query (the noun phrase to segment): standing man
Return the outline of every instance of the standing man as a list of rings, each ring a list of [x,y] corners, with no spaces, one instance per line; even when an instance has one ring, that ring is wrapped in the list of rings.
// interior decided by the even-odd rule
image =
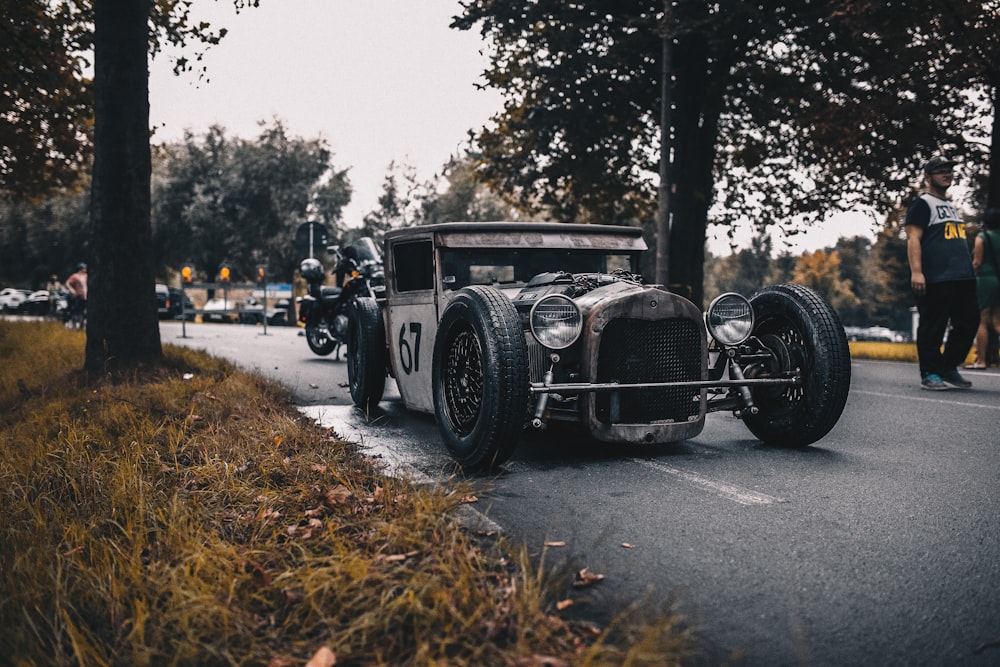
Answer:
[[[88,289],[88,282],[87,265],[84,263],[78,263],[75,268],[75,272],[68,277],[65,285],[70,292],[70,313],[77,312],[85,312],[86,308]]]
[[[976,294],[976,279],[966,238],[965,224],[957,210],[947,197],[947,191],[953,181],[953,166],[957,163],[942,156],[935,156],[924,165],[924,190],[908,209],[905,221],[908,260],[911,273],[911,286],[916,296],[919,315],[917,346],[922,389],[943,390],[951,388],[969,389],[972,385],[956,369],[965,359],[971,347],[979,322],[979,312]],[[942,353],[942,346],[950,320],[951,328]]]

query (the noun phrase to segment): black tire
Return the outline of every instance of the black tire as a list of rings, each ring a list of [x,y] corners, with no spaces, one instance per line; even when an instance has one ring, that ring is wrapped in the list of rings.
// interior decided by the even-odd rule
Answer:
[[[333,339],[324,322],[321,327],[319,324],[311,326],[307,325],[305,330],[308,347],[317,355],[322,356],[327,356],[332,353],[337,346],[337,342]]]
[[[433,390],[435,413],[442,436],[451,455],[466,470],[488,469],[504,462],[512,455],[522,432],[527,415],[529,380],[527,346],[519,317],[511,301],[494,287],[472,286],[460,290],[449,303],[438,325],[433,356]]]
[[[827,434],[839,419],[846,404],[851,382],[851,364],[849,347],[843,327],[834,309],[820,294],[802,285],[784,284],[764,288],[751,299],[756,317],[754,333],[774,354],[773,367],[764,370],[764,376],[776,371],[801,369],[802,386],[774,388],[760,387],[752,390],[754,402],[759,411],[756,415],[744,414],[744,421],[752,433],[766,443],[790,447],[802,447],[812,444]],[[745,371],[748,377],[762,374],[749,367]]]
[[[350,391],[353,403],[367,414],[378,405],[383,396],[386,378],[386,344],[384,324],[381,310],[374,299],[367,297],[357,297],[348,304],[347,367]]]

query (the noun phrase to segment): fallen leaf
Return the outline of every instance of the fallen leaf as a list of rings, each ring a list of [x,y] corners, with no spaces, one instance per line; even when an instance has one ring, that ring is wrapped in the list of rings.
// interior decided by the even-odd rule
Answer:
[[[293,590],[293,589],[286,588],[281,591],[284,593],[286,602],[288,604],[295,604],[300,602],[304,600],[306,596],[302,591]]]
[[[385,563],[401,562],[416,556],[421,552],[418,550],[413,550],[408,552],[400,554],[380,554],[375,558],[376,562]]]
[[[622,547],[627,549],[631,549],[635,548],[636,545],[629,543],[626,542],[621,544]]]
[[[317,389],[320,387],[316,384],[309,383],[309,387],[313,389]]]
[[[343,485],[339,485],[328,490],[325,496],[328,503],[333,506],[340,505],[346,505],[353,498],[353,494],[350,489]]]
[[[517,667],[568,667],[570,663],[563,659],[552,656],[547,656],[535,654],[535,655],[518,658],[513,664]]]
[[[478,502],[478,497],[474,495],[469,495],[464,497],[460,501],[460,503],[467,504]]]
[[[210,392],[205,392],[204,395],[207,398],[211,400],[217,400],[217,396]]]
[[[569,599],[564,599],[556,603],[556,609],[561,611],[566,609],[574,604],[573,600]]]
[[[546,541],[543,546],[550,547],[566,547],[566,541]]]
[[[305,667],[333,667],[337,661],[336,657],[332,650],[325,646],[320,648],[306,664]]]
[[[584,568],[577,572],[573,585],[573,586],[578,588],[590,586],[604,579],[606,575],[590,572],[588,568]]]
[[[273,441],[274,446],[280,446],[284,440],[283,436],[278,435],[280,436],[274,436]]]

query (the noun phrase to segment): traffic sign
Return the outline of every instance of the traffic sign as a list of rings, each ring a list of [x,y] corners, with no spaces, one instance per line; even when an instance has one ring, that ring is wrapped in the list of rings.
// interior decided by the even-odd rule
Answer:
[[[329,232],[325,225],[314,221],[310,221],[300,225],[296,232],[295,239],[295,244],[296,248],[303,252],[308,253],[308,257],[315,257],[315,248],[325,248],[329,242]]]

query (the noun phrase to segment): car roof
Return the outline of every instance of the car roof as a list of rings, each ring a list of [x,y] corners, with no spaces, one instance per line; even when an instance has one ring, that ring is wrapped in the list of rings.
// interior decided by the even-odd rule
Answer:
[[[547,248],[586,249],[602,249],[626,251],[641,251],[647,249],[640,228],[610,225],[546,222],[450,222],[391,230],[385,234],[386,243],[433,233],[439,247]]]

